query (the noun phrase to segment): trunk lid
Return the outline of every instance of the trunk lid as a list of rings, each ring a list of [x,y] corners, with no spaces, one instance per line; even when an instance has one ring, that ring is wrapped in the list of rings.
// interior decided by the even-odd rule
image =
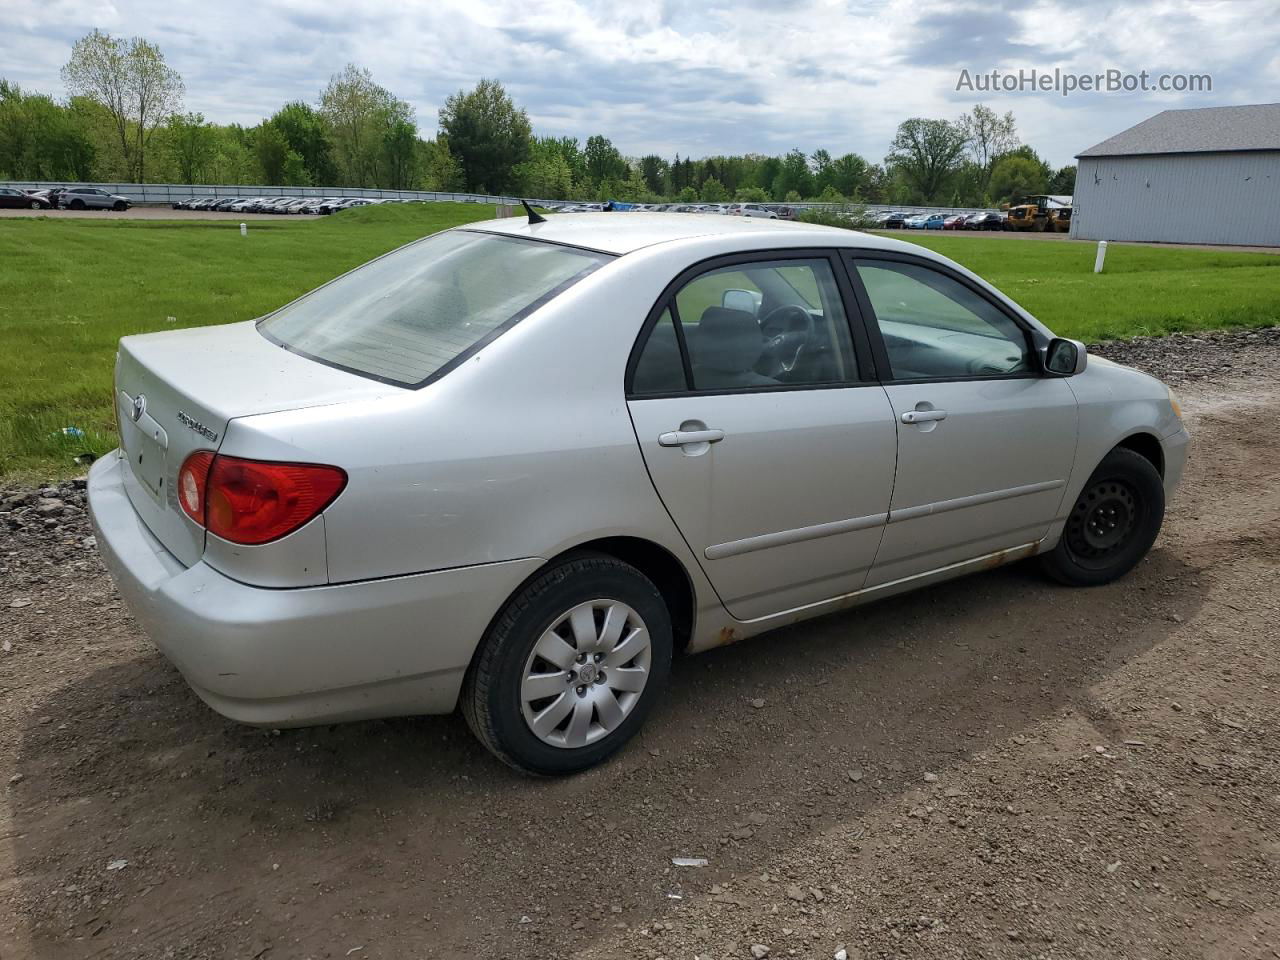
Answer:
[[[120,341],[115,372],[115,402],[121,437],[121,455],[129,460],[125,486],[131,503],[150,532],[184,565],[193,565],[204,552],[205,531],[184,513],[177,501],[177,474],[188,455],[199,449],[218,450],[230,422],[237,417],[369,399],[403,392],[400,388],[369,380],[296,355],[265,339],[251,322],[126,337]]]

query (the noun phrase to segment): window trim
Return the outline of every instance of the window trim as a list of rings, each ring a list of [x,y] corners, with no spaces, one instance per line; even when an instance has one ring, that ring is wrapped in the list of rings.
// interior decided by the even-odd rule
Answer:
[[[536,238],[514,236],[494,231],[472,230],[453,228],[415,239],[348,270],[267,313],[254,321],[256,331],[271,343],[308,360],[367,379],[403,389],[416,391],[428,386],[451,372],[527,317],[616,258],[617,254]],[[410,383],[379,375],[314,355],[284,342],[265,328],[264,324],[283,309],[367,266],[408,248],[449,232],[479,234],[507,241],[549,245],[567,248],[579,253],[592,255],[595,261],[533,301],[421,381]]]
[[[650,309],[633,343],[625,369],[624,396],[627,401],[814,390],[844,389],[878,385],[875,375],[874,354],[861,317],[853,315],[860,310],[839,251],[834,248],[786,248],[748,251],[714,256],[691,264],[682,270],[669,282]],[[854,377],[822,383],[761,385],[707,390],[694,390],[690,357],[675,297],[689,283],[701,276],[719,269],[745,264],[773,262],[781,260],[822,260],[828,263],[845,318],[855,370]],[[634,375],[651,332],[669,308],[673,319],[686,383],[685,390],[637,394],[634,390]]]
[[[913,254],[862,248],[843,248],[841,258],[851,286],[858,301],[859,311],[869,340],[879,382],[886,385],[990,381],[999,380],[1039,379],[1047,375],[1043,366],[1043,355],[1037,332],[1019,315],[969,278],[943,264]],[[857,260],[877,260],[907,264],[931,270],[959,283],[1010,320],[1022,332],[1035,369],[1017,373],[915,378],[898,378],[894,377],[877,316],[856,265]]]

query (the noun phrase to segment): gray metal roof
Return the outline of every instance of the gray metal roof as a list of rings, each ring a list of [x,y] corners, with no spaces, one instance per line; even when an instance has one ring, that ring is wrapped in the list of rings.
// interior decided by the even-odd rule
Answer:
[[[1077,158],[1184,153],[1280,150],[1280,103],[1167,110],[1077,154]]]

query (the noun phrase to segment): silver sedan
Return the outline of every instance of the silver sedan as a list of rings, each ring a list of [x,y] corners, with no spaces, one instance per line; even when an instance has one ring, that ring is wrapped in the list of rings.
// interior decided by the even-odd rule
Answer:
[[[1119,578],[1149,551],[1185,462],[1188,438],[1175,397],[1159,382],[1057,337],[1014,302],[956,263],[912,244],[840,230],[771,220],[634,213],[495,220],[423,238],[344,275],[257,321],[123,338],[114,375],[122,448],[93,465],[88,489],[100,550],[136,616],[200,697],[221,714],[249,724],[284,726],[461,709],[481,742],[519,769],[550,775],[597,764],[629,740],[665,690],[671,659],[878,598],[1034,556],[1054,580],[1086,587]]]

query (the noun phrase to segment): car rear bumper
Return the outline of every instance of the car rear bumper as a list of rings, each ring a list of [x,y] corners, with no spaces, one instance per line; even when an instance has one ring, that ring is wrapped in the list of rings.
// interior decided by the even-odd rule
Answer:
[[[123,481],[124,462],[112,454],[97,461],[89,473],[89,506],[100,552],[123,598],[145,631],[204,701],[224,716],[252,725],[287,726],[420,713],[448,713],[454,708],[466,668],[488,622],[515,588],[542,563],[534,558],[338,585],[291,589],[267,589],[236,582],[201,561],[185,568],[148,530],[126,496]]]

